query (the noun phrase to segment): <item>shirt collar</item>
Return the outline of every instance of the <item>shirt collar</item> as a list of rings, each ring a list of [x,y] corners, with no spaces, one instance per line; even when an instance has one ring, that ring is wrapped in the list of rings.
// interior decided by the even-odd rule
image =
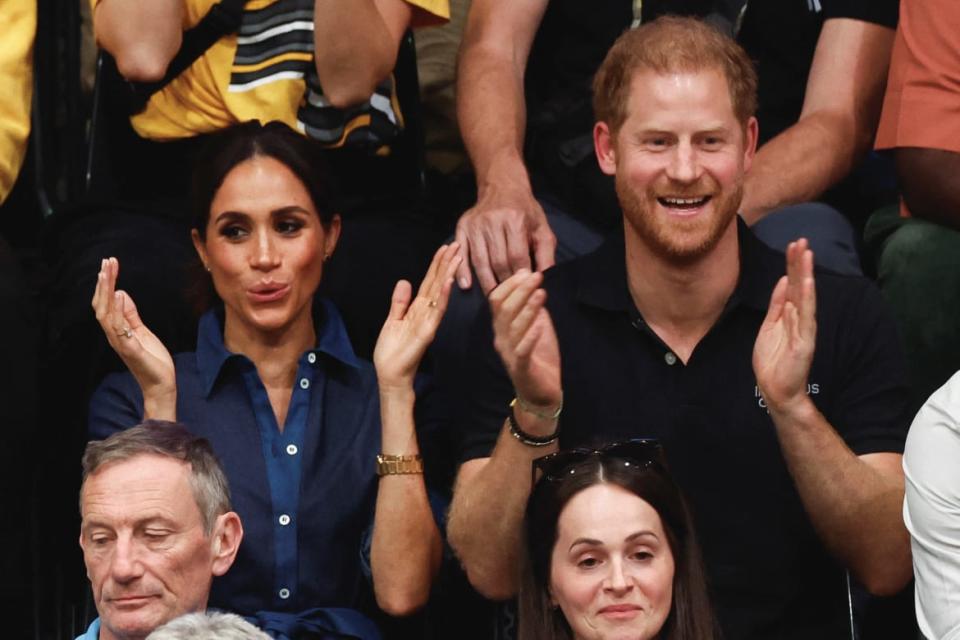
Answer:
[[[223,321],[222,310],[218,308],[207,311],[199,320],[196,357],[198,369],[204,386],[203,390],[204,396],[209,396],[227,361],[236,358],[246,358],[241,354],[232,353],[225,347],[222,328]],[[319,299],[314,302],[313,313],[316,335],[316,347],[306,352],[326,355],[344,364],[357,369],[361,367],[360,361],[354,352],[341,317],[333,303],[325,299]]]
[[[100,618],[98,617],[92,621],[86,632],[75,639],[77,640],[98,640],[100,633]]]
[[[577,287],[576,300],[587,305],[610,311],[623,311],[632,316],[638,315],[627,285],[624,237],[619,233],[605,242],[598,250],[584,258]],[[766,311],[772,291],[778,280],[785,273],[785,260],[783,255],[768,247],[756,237],[738,215],[737,220],[737,233],[740,261],[740,271],[735,289],[727,303],[725,311],[729,311],[740,303],[760,311]]]

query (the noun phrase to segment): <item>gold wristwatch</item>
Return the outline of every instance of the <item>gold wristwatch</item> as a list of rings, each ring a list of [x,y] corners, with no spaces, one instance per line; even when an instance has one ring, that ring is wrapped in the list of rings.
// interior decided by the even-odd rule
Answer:
[[[419,454],[409,455],[399,455],[377,454],[377,472],[378,476],[392,475],[423,474],[423,462],[422,458]]]

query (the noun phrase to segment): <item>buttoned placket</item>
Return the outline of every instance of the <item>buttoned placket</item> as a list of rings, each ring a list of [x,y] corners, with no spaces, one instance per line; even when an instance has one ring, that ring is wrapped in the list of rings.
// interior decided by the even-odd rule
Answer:
[[[279,429],[265,389],[252,364],[248,361],[243,373],[260,433],[262,448],[270,489],[273,513],[274,585],[275,603],[281,607],[295,597],[299,571],[298,556],[299,505],[303,450],[312,395],[322,391],[316,386],[323,384],[324,378],[315,352],[311,351],[300,358],[283,431]]]

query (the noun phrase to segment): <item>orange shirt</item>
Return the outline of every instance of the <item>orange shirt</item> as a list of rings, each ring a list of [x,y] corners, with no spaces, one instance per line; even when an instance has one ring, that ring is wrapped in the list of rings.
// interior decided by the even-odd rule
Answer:
[[[875,145],[876,149],[890,149],[898,147],[918,147],[960,152],[960,3],[956,0],[903,0],[900,5],[900,19],[894,42],[887,86]],[[901,214],[909,215],[902,203]]]

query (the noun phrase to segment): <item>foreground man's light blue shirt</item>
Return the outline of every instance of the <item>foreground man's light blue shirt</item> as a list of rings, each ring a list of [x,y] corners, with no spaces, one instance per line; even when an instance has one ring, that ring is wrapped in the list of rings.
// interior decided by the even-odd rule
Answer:
[[[96,617],[90,625],[85,633],[77,637],[75,640],[99,640],[100,624],[100,619]]]
[[[177,420],[212,443],[229,480],[234,508],[242,519],[245,534],[236,560],[228,574],[214,580],[209,606],[253,617],[262,611],[296,614],[315,607],[357,608],[370,595],[368,582],[362,574],[360,558],[363,533],[372,524],[377,484],[374,459],[380,448],[380,421],[376,380],[372,365],[356,358],[337,310],[325,300],[314,305],[317,346],[301,355],[284,429],[278,429],[267,393],[252,362],[243,355],[228,352],[223,343],[222,312],[209,312],[200,319],[197,351],[175,356],[178,391]],[[98,439],[141,422],[142,394],[130,373],[109,375],[91,401],[89,429],[91,438]]]

